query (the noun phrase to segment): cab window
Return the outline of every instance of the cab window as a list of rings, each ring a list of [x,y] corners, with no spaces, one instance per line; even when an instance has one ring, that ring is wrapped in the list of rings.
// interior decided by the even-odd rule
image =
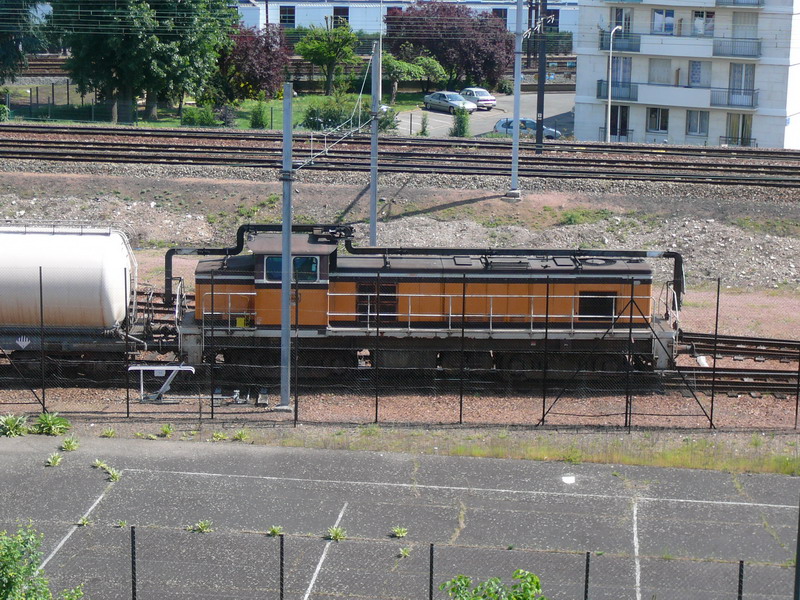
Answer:
[[[300,282],[312,282],[318,280],[318,257],[304,256],[293,258],[293,268],[294,278]],[[282,260],[281,256],[268,256],[265,261],[265,267],[266,279],[270,281],[281,281],[281,264]]]
[[[579,318],[583,320],[593,320],[604,321],[613,319],[616,314],[615,308],[616,302],[616,293],[612,292],[585,292],[581,291],[579,298]]]

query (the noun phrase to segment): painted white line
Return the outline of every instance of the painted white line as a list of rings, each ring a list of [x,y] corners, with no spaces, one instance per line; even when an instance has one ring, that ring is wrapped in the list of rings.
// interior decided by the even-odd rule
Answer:
[[[66,535],[38,567],[38,570],[42,570],[64,545],[74,533],[78,529],[78,525],[73,525]],[[89,516],[102,499],[103,499],[107,492],[113,484],[113,481],[100,495],[86,512],[82,515],[81,519],[88,519]]]
[[[480,488],[461,486],[447,486],[412,483],[375,482],[340,479],[336,480],[266,476],[200,472],[158,470],[127,468],[128,473],[136,472],[140,473],[240,479],[251,479],[269,481],[320,484],[325,484],[348,487],[353,486],[400,488],[417,490],[422,489],[438,491],[462,491],[556,497],[619,500],[630,500],[632,496],[626,495],[582,493],[551,492],[545,491],[505,489],[501,488]],[[797,510],[797,504],[776,504],[732,501],[704,500],[673,498],[638,497],[638,501],[687,503],[692,504],[702,504],[720,506],[735,506],[769,508],[776,508]]]
[[[636,497],[634,497],[632,510],[633,514],[632,520],[633,524],[633,539],[635,571],[635,582],[636,600],[641,600],[641,569],[639,551],[638,528],[638,502]]]
[[[312,577],[310,583],[303,600],[308,600],[325,559],[330,546],[334,542],[331,539],[326,545]],[[345,503],[333,527],[338,527],[338,526],[349,503]]]

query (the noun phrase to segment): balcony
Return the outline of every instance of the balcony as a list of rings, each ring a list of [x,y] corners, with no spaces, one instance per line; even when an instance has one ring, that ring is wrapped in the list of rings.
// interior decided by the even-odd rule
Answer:
[[[638,100],[638,84],[627,82],[612,82],[611,89],[611,96],[612,100],[630,101],[634,102]],[[608,86],[606,80],[597,80],[597,99],[608,99]]]
[[[618,52],[640,52],[641,34],[637,34],[629,32],[619,32],[614,35],[613,46],[613,51]],[[610,47],[610,32],[604,31],[600,31],[599,49],[605,51],[609,51]]]
[[[612,128],[610,139],[611,142],[627,142],[632,141],[634,130],[630,129],[616,129]],[[606,127],[599,127],[599,141],[606,141]]]
[[[761,8],[764,4],[764,0],[716,0],[716,6],[729,7],[744,7]]]
[[[720,146],[727,146],[750,147],[758,147],[757,142],[755,138],[747,137],[734,137],[720,136],[719,141]]]
[[[727,88],[715,88],[711,90],[710,105],[714,107],[721,107],[747,109],[754,109],[758,107],[758,90]]]
[[[757,58],[761,56],[761,39],[754,39],[718,38],[713,40],[713,56],[726,57]]]

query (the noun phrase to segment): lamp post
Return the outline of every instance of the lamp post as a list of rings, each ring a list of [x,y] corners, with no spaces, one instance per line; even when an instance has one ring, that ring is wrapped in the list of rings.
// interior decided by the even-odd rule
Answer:
[[[611,111],[612,89],[611,81],[612,75],[613,51],[613,44],[614,34],[623,29],[621,25],[617,25],[610,31],[609,50],[608,75],[607,82],[607,98],[606,133],[606,143],[610,143],[611,135]]]

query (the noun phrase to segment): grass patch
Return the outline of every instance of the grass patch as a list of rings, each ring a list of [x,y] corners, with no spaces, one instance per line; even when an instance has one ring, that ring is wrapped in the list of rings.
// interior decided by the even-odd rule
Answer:
[[[578,208],[563,211],[557,224],[560,225],[570,225],[593,224],[610,218],[613,214],[610,210],[604,209],[594,209]]]
[[[758,219],[751,217],[740,217],[733,220],[734,224],[742,229],[760,234],[769,234],[783,237],[800,236],[800,221],[789,219]]]

